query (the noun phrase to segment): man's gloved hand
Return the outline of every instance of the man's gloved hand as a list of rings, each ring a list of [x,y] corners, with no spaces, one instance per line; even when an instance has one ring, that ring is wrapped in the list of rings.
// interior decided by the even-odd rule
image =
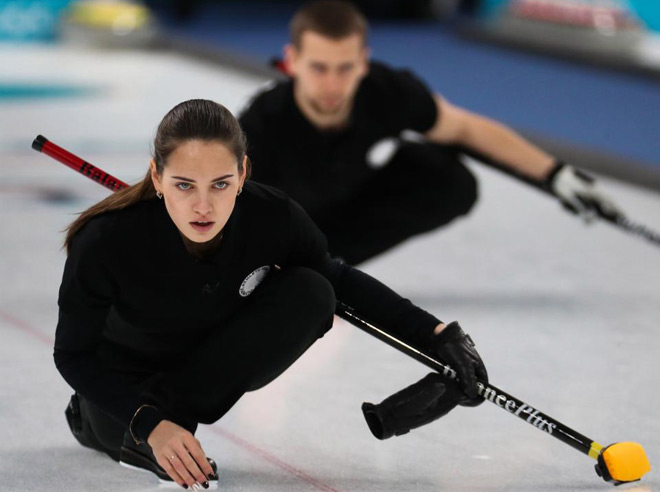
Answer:
[[[475,349],[475,345],[470,336],[465,334],[458,323],[455,321],[450,323],[438,334],[431,335],[429,347],[431,352],[438,355],[441,361],[452,367],[456,372],[460,381],[460,385],[465,396],[459,403],[464,406],[477,406],[484,401],[482,397],[478,395],[476,381],[479,380],[487,385],[488,375],[484,363]]]
[[[425,425],[444,416],[459,404],[465,397],[457,383],[453,381],[448,381],[439,374],[434,372],[429,374],[419,381],[385,399],[379,405],[366,402],[362,404],[362,411],[372,434],[377,438],[383,440],[396,435],[406,434],[412,429]]]
[[[594,178],[568,164],[558,161],[555,167],[550,173],[544,184],[560,201],[565,208],[581,217],[587,223],[591,222],[598,214],[613,220],[624,215],[611,199],[602,193]]]

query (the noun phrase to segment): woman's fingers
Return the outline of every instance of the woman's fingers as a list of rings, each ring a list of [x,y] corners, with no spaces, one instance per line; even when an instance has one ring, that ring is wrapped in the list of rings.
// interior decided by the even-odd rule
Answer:
[[[175,448],[179,460],[185,468],[188,473],[193,479],[193,481],[200,484],[206,488],[208,488],[208,478],[192,455],[183,443]],[[202,453],[203,461],[206,461],[206,457]]]
[[[215,476],[215,472],[211,466],[202,447],[200,441],[193,437],[185,441],[184,444],[188,451],[199,467],[204,475],[206,480],[210,479]]]
[[[171,479],[179,485],[184,488],[188,488],[189,487],[184,480],[175,469],[168,458],[162,455],[160,457],[156,457],[158,463],[165,471],[169,475]],[[169,455],[173,457],[173,454]]]
[[[150,445],[159,464],[175,482],[184,487],[192,487],[196,484],[205,488],[209,488],[208,482],[211,477],[215,478],[215,473],[208,461],[199,441],[187,430],[172,422],[164,420],[159,423],[149,436],[148,444]]]
[[[172,455],[169,459],[171,465],[178,474],[183,480],[184,483],[189,487],[193,487],[197,483],[201,483],[188,468],[186,461],[193,461],[189,458],[186,460],[185,456],[182,458],[179,453],[177,453]]]

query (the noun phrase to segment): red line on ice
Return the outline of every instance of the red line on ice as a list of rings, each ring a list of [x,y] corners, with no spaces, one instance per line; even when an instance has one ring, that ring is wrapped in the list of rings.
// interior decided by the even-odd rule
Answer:
[[[285,470],[295,475],[309,483],[317,489],[327,492],[338,492],[337,490],[321,482],[302,471],[292,466],[266,451],[228,431],[217,426],[210,426],[209,429],[218,434],[233,442],[239,446],[259,456],[280,468]]]
[[[321,482],[302,471],[276,457],[272,454],[228,431],[216,426],[210,426],[209,429],[215,433],[227,439],[250,452],[307,482],[319,490],[327,492],[339,492],[339,491]],[[37,330],[24,321],[20,320],[5,312],[0,309],[0,318],[17,328],[28,333],[51,347],[55,341],[52,337]]]
[[[23,331],[28,333],[43,342],[47,344],[52,346],[55,340],[50,336],[43,333],[37,330],[25,322],[16,318],[9,314],[1,310],[0,311],[0,319],[1,319],[18,328]]]

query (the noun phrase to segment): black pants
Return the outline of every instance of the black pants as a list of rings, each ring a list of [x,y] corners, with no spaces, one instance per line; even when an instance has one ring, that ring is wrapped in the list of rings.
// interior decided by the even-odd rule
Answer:
[[[458,152],[455,148],[426,143],[404,143],[383,170],[379,172],[355,194],[352,200],[342,208],[325,211],[312,217],[328,239],[330,252],[350,264],[358,264],[385,251],[415,235],[430,231],[447,224],[457,217],[467,214],[477,200],[477,183],[471,172],[459,161]]]
[[[281,374],[332,326],[335,303],[334,290],[328,281],[319,274],[307,268],[293,267],[278,271],[272,271],[254,292],[248,306],[240,312],[226,325],[209,335],[188,358],[175,365],[176,369],[156,377],[157,382],[146,385],[145,397],[157,406],[175,422],[194,432],[198,423],[210,424],[221,418],[245,392],[263,387]],[[82,432],[77,437],[81,444],[104,451],[117,461],[126,427],[79,394],[82,425]],[[136,382],[135,388],[145,387],[141,382]]]

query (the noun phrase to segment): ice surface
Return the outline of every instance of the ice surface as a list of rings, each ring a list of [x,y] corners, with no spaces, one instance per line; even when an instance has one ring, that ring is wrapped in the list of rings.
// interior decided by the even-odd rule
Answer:
[[[480,182],[480,200],[472,214],[448,227],[412,240],[363,266],[365,270],[446,321],[458,319],[475,340],[495,384],[602,444],[626,440],[643,443],[653,465],[660,455],[659,392],[660,248],[603,223],[586,227],[545,196],[494,171],[472,163]],[[83,209],[109,192],[30,148],[31,140],[40,133],[129,183],[146,173],[150,140],[160,117],[176,103],[192,97],[213,98],[235,111],[262,80],[167,53],[98,52],[60,48],[0,48],[0,66],[13,67],[0,76],[6,82],[45,82],[84,85],[94,90],[78,98],[2,101],[0,107],[0,364],[3,376],[0,380],[0,491],[117,491],[158,490],[156,479],[121,468],[102,454],[80,447],[70,434],[62,414],[71,392],[52,363],[52,341],[57,318],[56,300],[64,259],[61,230]],[[218,424],[200,427],[198,435],[207,453],[220,464],[220,489],[242,491],[575,491],[612,490],[593,471],[594,461],[488,403],[476,409],[459,409],[428,427],[381,443],[372,437],[359,410],[363,401],[377,402],[425,375],[425,368],[346,323],[338,322],[333,330],[307,352],[287,373],[265,388],[245,396]],[[660,229],[660,195],[604,179],[602,183],[634,220]],[[627,491],[646,492],[660,487],[656,468],[642,482],[625,487]]]

